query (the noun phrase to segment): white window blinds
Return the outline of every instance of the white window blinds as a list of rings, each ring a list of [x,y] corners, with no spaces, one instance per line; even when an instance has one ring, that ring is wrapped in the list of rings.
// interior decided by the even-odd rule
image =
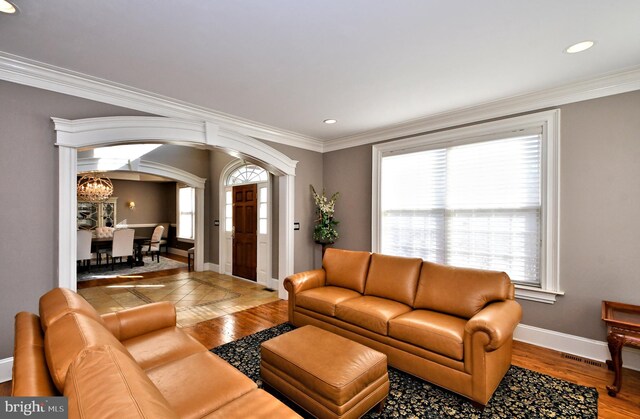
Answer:
[[[178,237],[186,239],[194,239],[195,215],[195,189],[191,187],[179,187],[178,204],[179,208],[178,229]]]
[[[508,273],[513,281],[536,286],[540,284],[541,250],[541,183],[542,141],[539,133],[519,136],[382,157],[381,168],[381,253],[419,257],[429,261],[453,265],[504,271]]]

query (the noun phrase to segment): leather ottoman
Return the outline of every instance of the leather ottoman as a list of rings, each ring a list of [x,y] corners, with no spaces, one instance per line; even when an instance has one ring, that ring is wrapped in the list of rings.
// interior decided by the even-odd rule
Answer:
[[[389,390],[386,355],[353,341],[313,326],[308,325],[261,343],[261,376],[266,385],[275,389],[304,409],[318,418],[359,418],[377,404],[381,412]]]

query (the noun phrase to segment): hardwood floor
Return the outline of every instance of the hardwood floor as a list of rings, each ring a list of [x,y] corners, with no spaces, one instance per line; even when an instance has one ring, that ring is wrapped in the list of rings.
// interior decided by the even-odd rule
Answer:
[[[11,396],[11,381],[7,381],[9,382],[0,383],[0,397],[7,397]]]
[[[599,393],[598,409],[600,418],[640,418],[640,372],[624,369],[622,390],[617,397],[609,397],[605,386],[613,381],[613,373],[603,364],[588,360],[589,363],[567,358],[555,351],[519,342],[514,342],[513,364],[585,386],[595,387]],[[287,301],[280,300],[203,322],[183,329],[209,349],[238,339],[287,321]],[[0,384],[0,396],[10,395],[11,382]]]
[[[599,418],[640,418],[640,372],[624,369],[622,390],[617,397],[611,397],[607,394],[606,385],[611,384],[614,375],[604,364],[588,360],[592,365],[576,360],[566,358],[559,352],[519,342],[514,342],[513,364],[525,368],[578,384],[596,388],[599,393]],[[220,317],[183,329],[209,348],[230,342],[287,321],[287,301],[280,300],[240,312]]]

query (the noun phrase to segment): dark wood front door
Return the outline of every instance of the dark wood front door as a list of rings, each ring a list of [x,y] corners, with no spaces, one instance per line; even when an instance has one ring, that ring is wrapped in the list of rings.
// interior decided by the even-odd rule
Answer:
[[[233,265],[232,269],[233,275],[256,281],[257,253],[257,185],[253,184],[251,185],[233,186],[233,225],[234,229],[233,242]]]

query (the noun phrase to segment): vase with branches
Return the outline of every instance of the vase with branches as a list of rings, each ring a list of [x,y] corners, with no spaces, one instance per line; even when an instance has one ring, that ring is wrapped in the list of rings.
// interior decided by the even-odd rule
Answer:
[[[334,243],[340,237],[335,227],[340,223],[334,219],[335,203],[339,196],[339,192],[334,193],[331,198],[327,198],[324,188],[322,194],[318,194],[312,185],[310,185],[316,208],[317,219],[314,227],[313,238],[316,243],[325,245]]]

